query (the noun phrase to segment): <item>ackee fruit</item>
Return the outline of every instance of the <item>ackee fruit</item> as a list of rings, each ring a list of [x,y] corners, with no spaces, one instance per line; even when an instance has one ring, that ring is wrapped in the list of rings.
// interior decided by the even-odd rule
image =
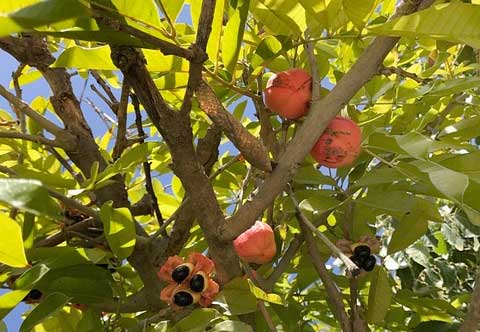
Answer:
[[[287,119],[296,119],[306,114],[308,109],[311,98],[312,78],[309,73],[302,69],[293,68],[289,70],[277,73],[270,77],[267,83],[264,93],[266,106],[273,112]]]
[[[359,155],[361,148],[361,131],[357,124],[351,120],[341,117],[336,117],[328,126],[322,134],[317,142],[311,151],[311,154],[316,161],[321,165],[334,168],[347,166],[353,163]]]
[[[265,264],[272,260],[276,253],[276,245],[272,228],[268,224],[258,221],[256,221],[254,225],[236,238],[233,242],[234,247],[239,257],[247,262],[259,264]]]

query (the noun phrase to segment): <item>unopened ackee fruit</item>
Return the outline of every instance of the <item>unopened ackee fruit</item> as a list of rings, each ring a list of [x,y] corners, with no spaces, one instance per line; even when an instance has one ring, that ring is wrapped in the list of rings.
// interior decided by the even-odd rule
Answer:
[[[288,119],[296,119],[304,115],[308,110],[309,103],[311,99],[312,79],[308,72],[301,69],[291,69],[273,75],[268,81],[264,92],[265,94],[265,103],[270,110]]]
[[[250,228],[240,235],[233,241],[234,247],[239,257],[248,262],[260,264],[264,264],[270,261],[276,255],[276,245],[273,231],[269,225],[259,221],[255,221],[257,222]]]
[[[349,119],[340,117],[336,117],[327,127],[311,151],[311,154],[316,161],[321,165],[334,168],[347,166],[353,163],[359,155],[361,148],[361,131],[357,124]]]

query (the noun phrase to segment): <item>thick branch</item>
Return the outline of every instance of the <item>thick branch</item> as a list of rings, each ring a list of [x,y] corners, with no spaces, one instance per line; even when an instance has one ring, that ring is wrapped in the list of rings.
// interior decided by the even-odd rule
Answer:
[[[120,47],[112,46],[112,57],[114,64],[120,68],[125,78],[131,85],[153,123],[159,131],[170,149],[172,160],[171,166],[174,172],[180,179],[188,196],[191,200],[203,231],[209,244],[210,252],[217,265],[217,272],[221,281],[226,281],[233,277],[241,274],[240,267],[231,243],[226,244],[219,240],[219,230],[225,222],[224,216],[221,210],[210,182],[197,158],[193,143],[193,136],[190,121],[189,113],[173,111],[167,106],[154,83],[145,65],[145,60],[140,52],[130,47]]]
[[[222,235],[225,240],[232,240],[251,226],[262,212],[274,200],[276,196],[284,190],[287,183],[294,175],[302,162],[329,123],[357,92],[360,88],[376,74],[385,57],[398,41],[399,37],[377,37],[364,52],[352,67],[325,98],[313,102],[309,113],[302,126],[287,147],[273,173],[260,187],[255,199],[248,202],[230,219],[223,231]],[[416,10],[422,1],[407,1],[398,9],[401,13],[408,14]]]
[[[263,143],[252,135],[248,131],[233,115],[226,110],[218,99],[213,90],[208,86],[206,82],[202,81],[197,88],[197,98],[203,111],[211,118],[213,122],[219,126],[223,130],[225,134],[239,150],[245,158],[248,161],[254,166],[260,169],[268,172],[272,169],[267,150]]]

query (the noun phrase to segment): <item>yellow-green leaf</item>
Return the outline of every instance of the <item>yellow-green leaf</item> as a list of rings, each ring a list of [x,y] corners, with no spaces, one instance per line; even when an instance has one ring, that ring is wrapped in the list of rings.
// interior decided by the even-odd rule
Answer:
[[[120,208],[114,209],[112,206],[112,202],[106,202],[102,207],[100,213],[101,218],[104,225],[104,229],[105,235],[110,247],[116,256],[121,259],[129,257],[133,250],[136,242],[134,220],[128,208]]]
[[[9,266],[16,267],[24,267],[28,265],[24,249],[21,228],[19,224],[4,214],[0,212],[0,222],[1,226],[0,239],[0,262]]]

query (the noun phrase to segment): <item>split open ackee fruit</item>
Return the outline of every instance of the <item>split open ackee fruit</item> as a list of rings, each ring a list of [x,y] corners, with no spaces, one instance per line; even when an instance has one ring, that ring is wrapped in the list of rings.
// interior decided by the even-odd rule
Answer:
[[[188,257],[186,261],[180,256],[172,256],[163,264],[158,272],[159,279],[168,283],[162,290],[160,294],[160,298],[167,303],[182,307],[198,303],[200,306],[209,307],[219,291],[219,285],[213,280],[212,280],[215,268],[213,261],[201,253],[193,252]]]
[[[321,165],[334,168],[342,167],[350,165],[355,161],[359,154],[361,149],[361,131],[356,123],[349,119],[341,117],[337,117],[331,121],[311,151],[312,157]]]
[[[268,224],[258,221],[256,221],[254,225],[236,238],[233,242],[235,250],[240,258],[247,262],[259,264],[265,264],[272,260],[276,253],[276,245],[273,230]]]
[[[287,119],[296,119],[306,114],[308,109],[311,98],[312,78],[309,73],[302,69],[293,68],[289,70],[277,73],[270,77],[267,83],[264,93],[266,106],[273,112]]]

